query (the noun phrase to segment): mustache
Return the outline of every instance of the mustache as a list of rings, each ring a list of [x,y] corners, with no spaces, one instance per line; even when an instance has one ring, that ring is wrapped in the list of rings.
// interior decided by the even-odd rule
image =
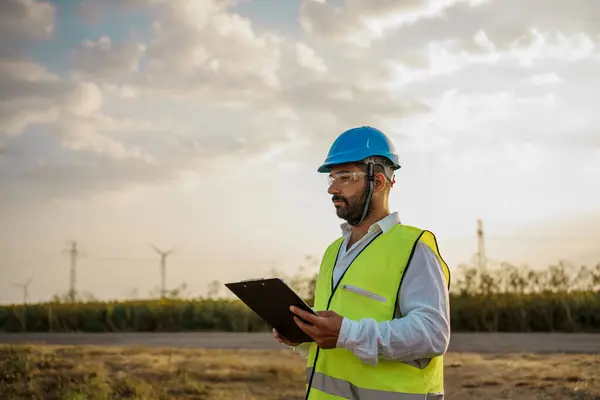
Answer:
[[[339,201],[341,201],[347,204],[348,204],[348,201],[344,198],[340,196],[334,195],[332,197],[332,202]]]

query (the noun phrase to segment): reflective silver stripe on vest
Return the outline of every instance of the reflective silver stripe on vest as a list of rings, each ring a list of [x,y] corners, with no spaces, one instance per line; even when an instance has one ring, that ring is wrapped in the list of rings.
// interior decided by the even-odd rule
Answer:
[[[348,399],[357,400],[444,400],[444,393],[439,393],[419,394],[394,392],[370,389],[360,388],[347,381],[337,378],[335,378],[316,372],[313,377],[311,388],[320,390],[328,394],[337,396]],[[306,368],[307,384],[310,380],[312,368]]]

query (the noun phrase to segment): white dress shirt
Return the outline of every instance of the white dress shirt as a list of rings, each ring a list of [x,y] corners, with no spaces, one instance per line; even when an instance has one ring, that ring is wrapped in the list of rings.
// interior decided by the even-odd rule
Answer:
[[[346,348],[367,364],[376,365],[380,359],[384,359],[408,363],[424,369],[432,357],[444,354],[448,348],[450,337],[450,322],[448,289],[442,266],[434,252],[424,242],[419,242],[407,268],[399,292],[394,320],[379,322],[368,317],[357,321],[344,318],[337,344],[337,348]],[[333,273],[334,286],[353,260],[380,232],[384,233],[400,222],[396,211],[371,226],[367,234],[346,251],[348,241],[351,235],[351,226],[345,222],[341,226],[344,239]],[[303,343],[293,348],[306,359],[309,343]]]

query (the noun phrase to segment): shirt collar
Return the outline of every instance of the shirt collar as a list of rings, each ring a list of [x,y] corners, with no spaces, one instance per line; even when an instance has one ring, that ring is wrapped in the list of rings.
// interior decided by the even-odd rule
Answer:
[[[388,231],[397,224],[401,222],[400,221],[398,211],[391,213],[387,216],[376,222],[369,227],[368,234],[378,230],[382,231],[382,233],[386,233]],[[346,222],[341,225],[341,229],[344,236],[350,234],[352,226]]]

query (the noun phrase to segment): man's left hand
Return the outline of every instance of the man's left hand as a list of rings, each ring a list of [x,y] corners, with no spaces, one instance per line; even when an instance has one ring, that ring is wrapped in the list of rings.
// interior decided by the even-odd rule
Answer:
[[[293,306],[290,308],[291,312],[297,315],[294,319],[297,325],[312,338],[313,338],[318,346],[323,349],[330,349],[336,347],[340,330],[342,325],[343,317],[332,311],[317,311],[318,317],[312,314]],[[313,325],[310,325],[304,322],[299,318],[301,318],[308,322]]]

